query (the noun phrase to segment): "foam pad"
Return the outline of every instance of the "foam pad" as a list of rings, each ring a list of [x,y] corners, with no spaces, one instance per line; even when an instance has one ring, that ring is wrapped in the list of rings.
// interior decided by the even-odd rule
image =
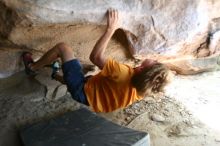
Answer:
[[[150,146],[150,141],[148,133],[138,131],[121,126],[111,122],[105,119],[86,109],[83,108],[78,110],[71,112],[65,114],[60,117],[55,118],[48,121],[43,121],[35,124],[24,126],[26,127],[21,128],[20,133],[21,138],[25,146]]]

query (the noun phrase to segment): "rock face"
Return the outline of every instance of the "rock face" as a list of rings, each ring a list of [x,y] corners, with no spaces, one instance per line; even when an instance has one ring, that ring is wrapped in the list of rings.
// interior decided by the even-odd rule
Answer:
[[[134,57],[141,59],[144,57],[153,57],[165,63],[168,62],[170,67],[175,70],[178,68],[178,73],[187,74],[191,74],[204,69],[199,67],[191,62],[198,58],[205,57],[219,54],[220,50],[220,1],[214,0],[193,0],[189,1],[183,0],[129,0],[125,1],[121,0],[113,0],[109,1],[101,0],[86,0],[82,1],[74,0],[40,0],[36,1],[32,0],[1,0],[0,5],[0,34],[3,41],[0,42],[2,60],[14,65],[5,72],[5,64],[0,63],[0,72],[2,76],[18,71],[21,67],[14,64],[20,63],[15,56],[19,56],[23,50],[27,50],[35,52],[36,58],[40,56],[46,51],[57,43],[63,41],[72,46],[76,51],[76,56],[85,62],[89,62],[88,57],[91,50],[96,41],[102,34],[106,24],[105,16],[106,10],[111,7],[119,10],[120,14],[120,27],[123,31],[114,38],[119,38],[118,41],[113,41],[109,46],[110,50],[106,51],[111,55],[120,60],[127,58],[125,54],[122,58],[115,48],[128,48]],[[181,66],[183,64],[192,68],[190,73],[188,67]],[[121,39],[123,35],[126,39]],[[213,64],[216,66],[217,62]]]

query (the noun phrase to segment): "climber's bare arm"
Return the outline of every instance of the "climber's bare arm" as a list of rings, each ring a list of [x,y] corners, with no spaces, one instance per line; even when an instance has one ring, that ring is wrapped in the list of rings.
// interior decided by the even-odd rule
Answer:
[[[109,9],[107,13],[107,27],[104,33],[96,43],[90,55],[90,59],[92,63],[93,63],[101,69],[103,68],[105,63],[107,59],[104,55],[105,50],[109,41],[114,33],[117,28],[118,30],[118,12],[117,10]]]

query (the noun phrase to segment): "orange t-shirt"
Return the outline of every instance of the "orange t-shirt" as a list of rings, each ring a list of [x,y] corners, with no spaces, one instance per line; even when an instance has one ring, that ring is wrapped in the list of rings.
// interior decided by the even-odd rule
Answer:
[[[140,99],[143,97],[138,96],[136,90],[130,83],[131,77],[133,76],[134,72],[133,68],[127,65],[118,63],[117,61],[110,59],[108,59],[102,70],[96,75],[90,78],[89,78],[84,87],[84,90],[88,100],[89,104],[93,109],[96,112],[110,112],[116,109],[120,108],[125,107],[131,104],[135,101]]]

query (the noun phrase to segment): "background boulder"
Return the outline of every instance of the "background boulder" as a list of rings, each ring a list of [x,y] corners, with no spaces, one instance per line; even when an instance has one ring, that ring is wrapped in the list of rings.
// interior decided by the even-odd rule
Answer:
[[[209,56],[208,59],[213,56],[217,58],[219,53],[220,31],[220,2],[211,0],[193,0],[189,1],[183,0],[127,0],[129,1],[115,0],[108,1],[100,0],[86,0],[82,1],[74,0],[37,0],[1,0],[0,5],[0,32],[1,40],[0,47],[1,59],[5,61],[0,62],[0,69],[1,77],[4,77],[22,69],[21,62],[18,58],[23,50],[27,50],[33,52],[37,60],[43,53],[52,47],[57,43],[64,42],[70,45],[74,50],[76,55],[81,61],[89,63],[88,56],[95,43],[104,31],[106,22],[105,15],[108,8],[114,8],[120,10],[120,27],[122,30],[115,34],[114,38],[108,46],[106,54],[125,62],[132,56],[141,60],[146,57],[153,58],[168,64],[173,70],[180,69],[176,73],[191,74],[196,73],[201,71],[208,70],[214,66],[218,65],[217,62],[208,67],[202,68],[192,63],[198,58],[203,58]],[[6,64],[11,64],[10,68],[5,68]]]

